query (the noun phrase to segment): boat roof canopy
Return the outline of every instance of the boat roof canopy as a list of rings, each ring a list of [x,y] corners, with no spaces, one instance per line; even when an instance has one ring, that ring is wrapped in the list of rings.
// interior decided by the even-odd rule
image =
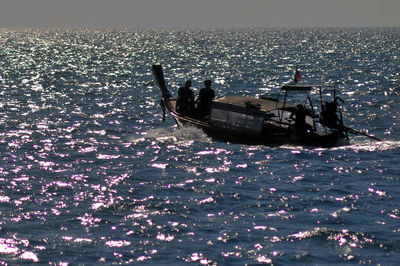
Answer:
[[[325,88],[330,87],[329,85],[319,84],[308,85],[308,84],[303,85],[299,85],[295,84],[297,85],[283,85],[281,89],[285,91],[309,91],[313,88],[320,88],[324,87]]]

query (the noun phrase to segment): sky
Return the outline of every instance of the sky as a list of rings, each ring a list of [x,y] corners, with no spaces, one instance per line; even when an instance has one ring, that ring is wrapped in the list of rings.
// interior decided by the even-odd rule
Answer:
[[[400,27],[400,0],[1,0],[0,7],[0,28],[140,28],[147,27],[168,28],[172,27],[209,28],[233,27],[370,27],[391,26]]]

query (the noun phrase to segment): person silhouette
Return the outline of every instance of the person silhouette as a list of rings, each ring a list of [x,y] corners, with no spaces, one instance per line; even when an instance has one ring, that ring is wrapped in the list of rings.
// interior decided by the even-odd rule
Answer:
[[[211,80],[205,80],[204,83],[205,87],[200,90],[199,95],[197,100],[198,104],[197,106],[198,108],[200,118],[203,119],[207,117],[210,113],[212,100],[215,98],[215,93],[211,86],[212,83]]]
[[[300,73],[297,67],[296,69],[293,81],[294,81],[294,82],[296,85],[299,81],[300,83],[301,77]]]
[[[296,109],[290,116],[290,118],[294,118],[292,117],[295,116],[295,125],[296,129],[300,132],[302,132],[305,130],[306,126],[306,111],[303,105],[299,104]]]
[[[185,81],[185,86],[179,88],[178,92],[178,96],[176,104],[176,111],[180,114],[184,116],[191,116],[193,115],[194,107],[194,92],[189,88],[193,85],[192,84],[190,80]]]

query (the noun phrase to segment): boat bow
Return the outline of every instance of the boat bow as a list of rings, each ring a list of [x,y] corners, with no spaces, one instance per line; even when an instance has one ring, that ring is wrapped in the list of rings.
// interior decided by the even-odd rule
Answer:
[[[162,94],[162,97],[165,99],[171,97],[171,95],[166,85],[163,73],[163,70],[161,65],[153,65],[152,67],[152,71],[155,78],[156,82],[160,89]]]

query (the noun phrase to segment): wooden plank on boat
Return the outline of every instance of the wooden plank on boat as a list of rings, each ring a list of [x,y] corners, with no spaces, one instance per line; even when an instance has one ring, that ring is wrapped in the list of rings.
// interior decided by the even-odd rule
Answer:
[[[257,98],[252,97],[235,95],[236,96],[227,96],[213,100],[216,102],[229,104],[234,105],[245,108],[252,108],[259,109],[263,111],[270,111],[283,106],[283,103],[277,102],[276,100]]]

